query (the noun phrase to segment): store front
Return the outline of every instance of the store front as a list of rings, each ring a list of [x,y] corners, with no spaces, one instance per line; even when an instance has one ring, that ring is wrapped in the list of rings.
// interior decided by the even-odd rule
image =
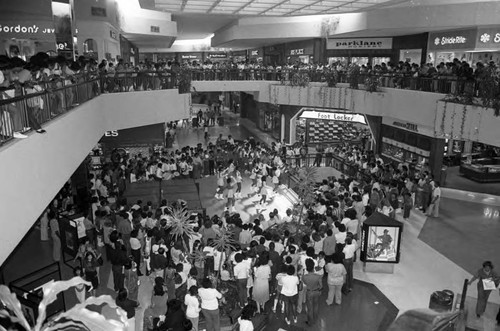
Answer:
[[[262,63],[263,59],[263,48],[256,48],[258,49],[254,49],[248,50],[248,57],[250,62],[253,63]]]
[[[279,105],[264,103],[259,103],[258,106],[259,114],[257,123],[257,127],[262,131],[271,134],[272,137],[278,140],[281,140],[281,115]]]
[[[328,39],[327,44],[327,61],[329,65],[336,63],[345,68],[351,63],[355,63],[361,66],[370,64],[374,66],[378,64],[387,63],[391,61],[393,42],[393,38],[349,38],[347,39]]]
[[[308,63],[314,62],[314,40],[308,40],[304,41],[291,43],[287,43],[285,47],[286,62],[292,64],[299,62],[298,63],[310,64]]]
[[[148,156],[154,152],[160,150],[165,144],[165,126],[162,122],[158,124],[156,124],[119,130],[106,131],[104,135],[99,142],[103,154],[106,159],[112,158],[119,153],[123,153],[129,155],[136,155],[140,153],[144,156]]]
[[[371,140],[371,135],[366,118],[363,114],[349,113],[334,109],[301,108],[295,116],[290,121],[290,125],[294,129],[289,131],[292,136],[291,142],[304,142],[310,145],[319,145],[323,144],[340,145],[350,144],[353,145],[361,145],[365,146],[367,140]]]
[[[212,52],[210,53],[205,53],[205,60],[213,63],[218,62],[224,62],[228,60],[228,53],[224,52]]]
[[[398,119],[389,117],[383,117],[381,131],[380,153],[386,162],[406,163],[414,165],[416,169],[421,169],[427,164],[435,178],[439,178],[441,174],[441,169],[443,162],[445,141],[434,137],[434,129],[430,127],[426,127],[418,124],[402,121]]]
[[[56,52],[56,41],[52,19],[31,21],[10,19],[6,20],[1,19],[0,22],[0,53],[13,57],[19,57],[26,61],[32,56],[39,52]]]
[[[437,65],[441,63],[453,62],[455,58],[461,61],[465,61],[472,64],[473,52],[475,48],[477,35],[477,28],[465,29],[450,31],[429,33],[428,44],[427,63],[431,63]]]
[[[120,41],[121,57],[124,61],[125,63],[129,63],[133,66],[139,63],[139,49],[131,42],[126,38],[124,36],[120,35]]]
[[[195,52],[191,53],[177,53],[177,59],[180,63],[184,63],[188,62],[191,63],[194,61],[196,61],[198,63],[202,63],[203,61],[203,53],[201,52]]]
[[[241,50],[239,51],[235,51],[231,52],[231,58],[233,63],[237,63],[244,62],[247,60],[247,51],[245,50]]]
[[[285,45],[283,44],[279,44],[281,45],[277,45],[269,46],[264,48],[264,64],[267,65],[271,65],[276,66],[281,65],[286,61],[285,52]]]

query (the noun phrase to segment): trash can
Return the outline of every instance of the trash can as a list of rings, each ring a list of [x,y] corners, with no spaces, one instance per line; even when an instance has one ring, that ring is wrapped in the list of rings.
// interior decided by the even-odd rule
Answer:
[[[199,126],[198,121],[198,117],[193,117],[192,120],[192,127],[197,127]]]
[[[219,118],[218,116],[218,122],[219,126],[224,126],[224,117],[220,116]]]
[[[433,293],[430,297],[429,308],[439,312],[444,312],[453,310],[454,294],[452,291],[448,290],[443,290],[441,291],[437,291]]]

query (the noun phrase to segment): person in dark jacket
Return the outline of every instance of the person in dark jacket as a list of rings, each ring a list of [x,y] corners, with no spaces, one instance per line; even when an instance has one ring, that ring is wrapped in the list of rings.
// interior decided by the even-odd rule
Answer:
[[[120,289],[124,288],[124,267],[129,261],[126,251],[126,249],[121,242],[119,233],[115,229],[110,235],[110,239],[111,243],[108,252],[108,258],[111,263],[112,267],[112,271],[115,291],[119,291]]]
[[[161,331],[186,331],[185,324],[186,320],[185,313],[182,308],[182,304],[180,300],[174,299],[167,302],[167,313],[165,314],[165,318],[164,322],[159,325],[158,330]]]

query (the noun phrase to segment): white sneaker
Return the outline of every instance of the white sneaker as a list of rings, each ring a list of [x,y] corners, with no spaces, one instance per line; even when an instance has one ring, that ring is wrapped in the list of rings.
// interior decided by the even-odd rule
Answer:
[[[19,132],[14,132],[13,135],[14,138],[21,139],[27,138],[28,136],[23,134]]]

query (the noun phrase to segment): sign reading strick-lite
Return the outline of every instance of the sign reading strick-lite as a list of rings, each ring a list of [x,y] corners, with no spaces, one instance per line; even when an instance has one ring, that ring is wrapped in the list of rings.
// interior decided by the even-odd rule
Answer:
[[[360,123],[366,125],[367,125],[366,119],[364,115],[360,114],[349,113],[333,112],[309,111],[304,111],[300,116],[300,118],[318,119],[323,120],[341,121],[350,122]]]
[[[392,38],[351,38],[347,39],[328,39],[327,44],[327,49],[345,50],[348,49],[392,49]]]

